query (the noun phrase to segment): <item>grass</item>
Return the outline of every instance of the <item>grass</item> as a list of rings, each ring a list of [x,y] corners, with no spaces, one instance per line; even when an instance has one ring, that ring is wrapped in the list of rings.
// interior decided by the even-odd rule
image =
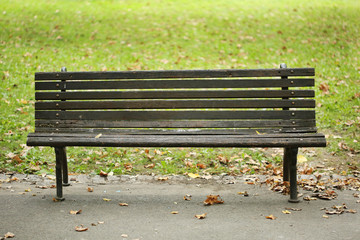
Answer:
[[[34,130],[34,71],[58,71],[65,65],[69,71],[110,70],[204,69],[225,68],[277,68],[282,61],[290,67],[316,67],[317,124],[320,130],[328,135],[329,148],[316,153],[319,161],[334,157],[342,163],[359,167],[359,160],[360,65],[360,18],[358,14],[360,6],[357,0],[281,1],[245,1],[227,0],[221,1],[209,0],[189,1],[185,0],[163,1],[159,0],[145,1],[87,1],[3,0],[0,15],[0,110],[0,171],[36,172],[53,172],[53,149],[41,148],[28,149],[24,146],[27,134]],[[216,168],[214,162],[218,161],[218,155],[226,155],[233,160],[245,153],[260,162],[278,162],[279,157],[250,150],[220,149],[164,149],[165,155],[156,154],[151,162],[144,149],[95,149],[69,148],[70,168],[72,172],[98,172],[102,169],[119,173],[130,172],[122,164],[128,161],[132,166],[131,172],[140,173],[151,171],[142,166],[153,162],[156,166],[150,170],[159,173],[181,173],[189,171],[207,171],[215,173],[241,171],[238,161],[233,168],[221,164]],[[195,165],[202,160],[207,166],[206,170],[187,166],[184,159],[190,159]],[[185,157],[192,151],[196,156]]]

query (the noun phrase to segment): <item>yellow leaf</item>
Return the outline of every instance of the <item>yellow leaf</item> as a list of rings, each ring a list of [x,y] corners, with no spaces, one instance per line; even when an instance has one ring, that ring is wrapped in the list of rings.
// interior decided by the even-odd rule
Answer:
[[[277,217],[276,217],[271,214],[272,215],[266,216],[264,217],[267,219],[275,220]]]
[[[283,210],[282,213],[287,214],[291,214],[291,212],[287,210]]]
[[[191,178],[200,178],[200,175],[196,173],[197,174],[192,173],[188,173],[188,176]]]
[[[178,214],[180,212],[176,211],[172,211],[171,214]]]
[[[101,133],[96,136],[95,137],[95,138],[99,138],[103,135]]]
[[[207,213],[203,213],[205,214],[195,215],[196,218],[200,219],[204,219],[206,217]]]
[[[103,198],[103,200],[108,202],[112,200],[111,199],[105,198]]]
[[[76,210],[78,211],[74,210],[70,210],[70,214],[75,215],[79,214],[83,211],[81,210]]]
[[[306,157],[302,155],[298,155],[297,158],[298,163],[302,163],[307,162],[307,158]]]

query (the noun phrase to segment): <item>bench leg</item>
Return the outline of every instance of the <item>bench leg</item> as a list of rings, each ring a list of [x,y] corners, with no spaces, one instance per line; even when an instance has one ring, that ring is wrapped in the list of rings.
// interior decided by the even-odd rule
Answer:
[[[290,182],[290,198],[288,201],[292,203],[297,203],[299,202],[297,190],[297,160],[298,148],[289,148],[287,151],[287,161],[289,162]]]
[[[289,159],[290,149],[288,148],[284,148],[283,163],[283,182],[288,182],[289,180],[289,174],[290,176],[289,167],[290,157]]]
[[[67,161],[66,148],[64,147],[59,149],[62,151],[61,157],[62,155],[62,170],[63,180],[63,184],[61,185],[66,186],[70,186],[70,183],[68,181],[68,166]]]
[[[64,148],[60,147],[55,147],[56,161],[56,185],[57,193],[56,198],[58,201],[62,201],[64,200],[63,196],[62,185],[62,167],[64,155]]]

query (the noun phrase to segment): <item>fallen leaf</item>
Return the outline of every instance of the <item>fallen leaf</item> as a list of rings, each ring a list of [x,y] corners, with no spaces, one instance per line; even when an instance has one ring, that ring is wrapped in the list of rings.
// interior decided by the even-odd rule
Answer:
[[[30,187],[29,189],[25,189],[25,192],[31,192],[31,191]]]
[[[126,234],[122,234],[121,237],[126,238],[128,238],[128,235]]]
[[[198,163],[196,166],[201,169],[205,169],[206,167],[206,165],[201,163]]]
[[[58,202],[59,200],[54,197],[53,196],[53,200],[52,198],[53,202]]]
[[[75,215],[79,214],[83,211],[81,210],[76,210],[78,211],[74,210],[70,210],[70,214]]]
[[[325,94],[329,94],[329,85],[326,83],[321,83],[319,87],[320,90]]]
[[[150,168],[151,169],[155,167],[155,163],[150,163],[152,164],[145,165],[144,168]]]
[[[297,158],[298,163],[303,163],[308,161],[306,157],[302,155],[298,155]]]
[[[93,192],[94,190],[94,188],[90,187],[88,187],[87,190],[89,192]]]
[[[168,177],[158,177],[158,179],[156,180],[160,181],[164,181],[168,180]]]
[[[330,216],[324,215],[321,217],[328,219],[329,217]]]
[[[192,196],[188,194],[183,197],[185,201],[190,201]]]
[[[79,232],[83,232],[88,230],[88,228],[87,228],[82,225],[81,226],[77,226],[76,225],[75,230]]]
[[[178,214],[180,212],[176,211],[172,211],[171,214]]]
[[[106,222],[102,221],[98,221],[98,224],[104,224]]]
[[[224,202],[220,196],[221,195],[208,195],[206,200],[204,201],[204,205],[208,205],[219,204],[225,203]]]
[[[126,203],[119,203],[120,206],[128,206],[128,204]]]
[[[203,213],[205,214],[195,215],[195,217],[199,219],[202,219],[206,218],[207,213]]]
[[[272,215],[266,216],[264,217],[267,219],[274,220],[278,217],[276,217],[271,214]]]
[[[317,200],[317,198],[315,197],[305,196],[302,198],[306,201]]]
[[[200,178],[200,175],[196,173],[197,174],[192,173],[188,173],[188,176],[191,178]]]
[[[95,137],[95,138],[99,138],[103,135],[101,133],[96,136]]]
[[[5,239],[8,238],[14,238],[15,236],[15,234],[10,232],[8,232],[4,235]]]
[[[243,196],[247,197],[250,195],[246,192],[248,191],[243,191],[245,192],[238,192],[239,195],[243,195]]]
[[[102,170],[101,170],[99,175],[102,177],[107,177],[108,175],[108,173],[107,173]]]
[[[284,208],[287,210],[298,211],[302,211],[302,209],[298,208]]]
[[[108,202],[112,200],[111,199],[105,198],[103,198],[103,200]]]
[[[353,213],[353,214],[357,213],[357,211],[353,209],[346,210],[347,213]]]
[[[287,214],[291,214],[291,212],[287,210],[283,210],[282,213]]]

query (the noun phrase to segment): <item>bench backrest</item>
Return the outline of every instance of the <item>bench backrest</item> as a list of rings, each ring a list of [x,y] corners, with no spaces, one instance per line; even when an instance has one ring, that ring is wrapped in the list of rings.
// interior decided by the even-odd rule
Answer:
[[[242,134],[272,132],[315,132],[315,108],[314,90],[308,87],[314,86],[314,68],[281,68],[279,69],[230,70],[192,70],[146,71],[90,72],[40,72],[35,74],[35,88],[36,92],[35,115],[35,132],[71,132],[132,133],[171,134],[172,130],[178,133],[208,134],[217,133]]]

